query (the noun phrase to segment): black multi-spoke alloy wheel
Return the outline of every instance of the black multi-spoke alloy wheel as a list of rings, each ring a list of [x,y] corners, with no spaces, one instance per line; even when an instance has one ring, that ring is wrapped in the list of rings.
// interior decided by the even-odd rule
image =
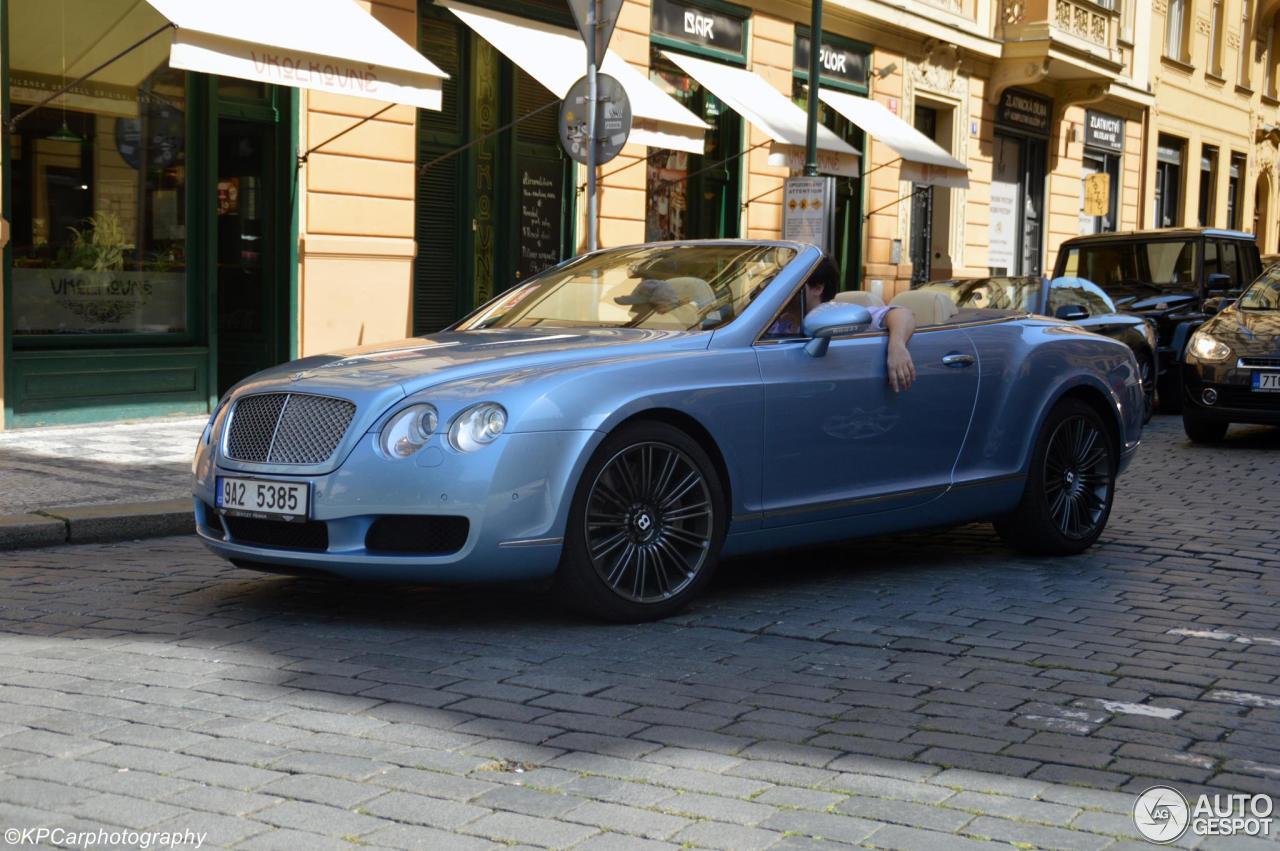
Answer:
[[[1189,410],[1191,404],[1185,404],[1182,415],[1184,430],[1187,436],[1193,443],[1204,444],[1213,444],[1221,442],[1224,438],[1229,426],[1229,422],[1202,417]]]
[[[1056,555],[1076,554],[1090,547],[1105,528],[1113,503],[1117,461],[1116,441],[1108,424],[1094,408],[1078,399],[1063,399],[1050,412],[1037,438],[1026,487],[1020,504],[1013,512],[995,520],[995,529],[1005,541],[1018,549],[1035,554]]]
[[[662,422],[640,421],[623,427],[605,439],[585,468],[571,507],[562,558],[557,575],[557,587],[578,610],[612,621],[631,622],[667,617],[682,608],[710,579],[726,529],[723,491],[713,463],[699,444],[681,430]]]

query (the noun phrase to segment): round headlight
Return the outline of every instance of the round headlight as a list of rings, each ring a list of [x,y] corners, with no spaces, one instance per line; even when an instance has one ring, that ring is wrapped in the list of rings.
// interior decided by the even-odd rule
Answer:
[[[481,403],[465,410],[455,418],[449,432],[449,443],[457,450],[463,452],[471,452],[491,443],[504,431],[507,420],[507,413],[503,407],[495,403]]]
[[[411,456],[423,447],[434,433],[438,423],[438,415],[436,409],[427,403],[408,407],[393,416],[383,428],[380,437],[380,445],[384,453],[391,458],[406,458]]]
[[[1203,331],[1197,331],[1190,340],[1189,349],[1193,355],[1202,360],[1209,361],[1222,361],[1229,357],[1231,353],[1230,347]]]

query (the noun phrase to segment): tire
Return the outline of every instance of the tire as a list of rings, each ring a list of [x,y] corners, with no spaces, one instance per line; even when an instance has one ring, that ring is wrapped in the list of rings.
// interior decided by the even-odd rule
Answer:
[[[1182,415],[1184,430],[1187,436],[1195,444],[1215,444],[1221,442],[1225,436],[1229,426],[1229,422],[1205,418],[1185,409]]]
[[[1157,388],[1156,372],[1153,358],[1148,354],[1136,353],[1139,373],[1142,383],[1145,407],[1143,421],[1144,425],[1149,423],[1157,407],[1161,404]]]
[[[728,523],[723,488],[714,464],[700,445],[682,430],[661,422],[641,421],[623,426],[605,439],[584,469],[571,504],[562,555],[553,590],[577,610],[589,616],[616,622],[639,622],[667,617],[679,611],[703,589],[714,572]]]
[[[1094,408],[1080,400],[1064,398],[1053,408],[1043,425],[1035,443],[1026,486],[1021,501],[1014,511],[993,521],[996,531],[1005,542],[1021,551],[1038,555],[1074,555],[1089,549],[1105,528],[1113,504],[1117,466],[1117,450],[1111,427]]]

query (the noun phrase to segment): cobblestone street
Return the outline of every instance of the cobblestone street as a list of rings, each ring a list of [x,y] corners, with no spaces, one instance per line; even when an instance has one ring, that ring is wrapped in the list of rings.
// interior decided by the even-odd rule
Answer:
[[[1145,847],[1130,818],[1136,793],[1160,781],[1185,793],[1280,791],[1280,429],[1236,428],[1220,448],[1192,447],[1175,417],[1157,417],[1120,489],[1103,542],[1082,557],[1058,560],[1020,559],[982,525],[726,563],[709,593],[681,617],[627,628],[585,622],[524,589],[373,586],[266,576],[234,569],[186,538],[0,553],[0,822],[4,828],[51,826],[208,831],[208,844],[249,848],[370,847],[468,849],[502,845],[589,849],[863,847],[962,850],[989,842],[1022,848],[1113,849]],[[1277,848],[1261,838],[1195,838],[1188,832],[1178,847]]]

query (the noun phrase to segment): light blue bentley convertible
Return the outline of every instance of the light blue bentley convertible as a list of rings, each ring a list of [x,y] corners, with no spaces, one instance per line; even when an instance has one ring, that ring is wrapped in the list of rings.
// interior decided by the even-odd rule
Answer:
[[[916,328],[908,346],[917,380],[897,393],[886,377],[886,334],[870,321],[879,306],[869,293],[837,293],[831,261],[811,246],[781,242],[720,241],[656,244],[604,250],[573,259],[508,290],[442,333],[296,361],[255,375],[225,395],[203,433],[193,465],[197,533],[214,552],[243,567],[268,571],[431,582],[460,582],[552,578],[556,592],[596,617],[636,621],[673,614],[703,588],[724,556],[988,518],[1011,545],[1041,554],[1072,554],[1091,546],[1108,522],[1117,476],[1134,456],[1142,428],[1144,395],[1130,348],[1061,321],[1005,311],[962,309],[935,293],[904,293],[892,305],[912,311]]]

